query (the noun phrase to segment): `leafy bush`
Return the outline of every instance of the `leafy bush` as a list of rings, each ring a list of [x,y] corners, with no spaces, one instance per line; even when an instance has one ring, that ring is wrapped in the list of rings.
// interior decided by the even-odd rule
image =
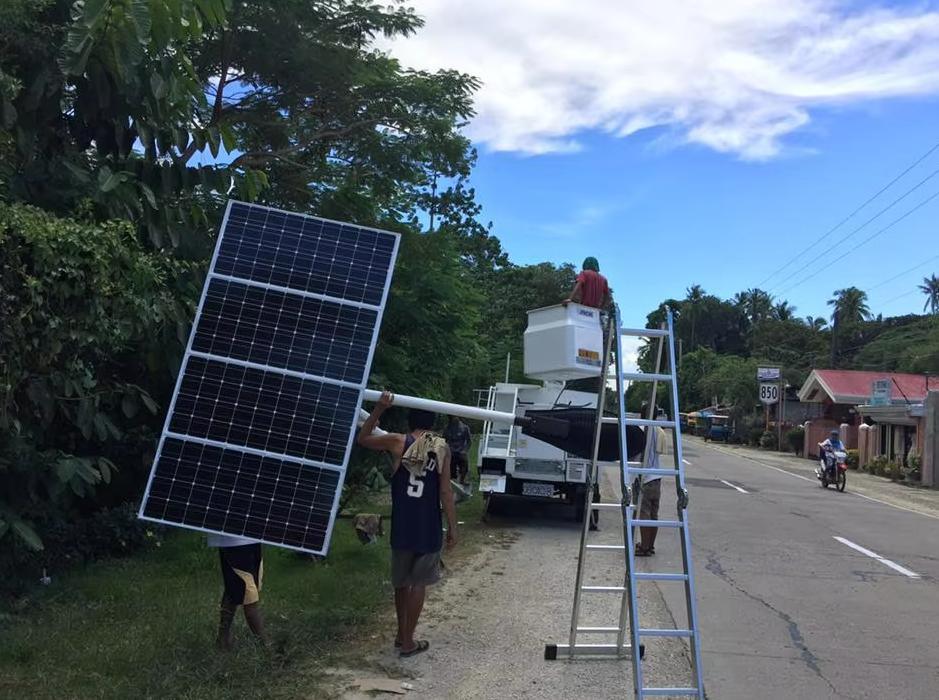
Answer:
[[[804,428],[800,426],[796,426],[787,431],[785,437],[786,443],[795,454],[801,454],[804,447],[804,441],[805,433]]]
[[[164,529],[137,518],[137,504],[126,503],[114,508],[97,511],[92,516],[74,521],[58,517],[36,523],[43,534],[43,550],[35,550],[22,540],[5,541],[3,555],[0,559],[0,595],[18,595],[32,587],[45,572],[50,577],[72,566],[106,558],[128,556],[136,552],[161,545]]]
[[[908,457],[907,463],[908,461],[907,467],[903,470],[905,478],[909,481],[919,482],[921,479],[921,457],[917,454],[914,453]]]
[[[748,443],[750,446],[757,447],[761,445],[761,441],[764,434],[764,428],[760,427],[754,427],[750,429],[748,436]]]
[[[759,439],[759,446],[764,449],[776,449],[778,445],[776,434],[770,431],[764,431]]]
[[[0,204],[0,379],[0,538],[10,532],[33,550],[43,546],[33,523],[80,515],[79,502],[95,493],[97,487],[110,483],[120,461],[129,450],[139,457],[152,443],[158,407],[147,386],[154,383],[161,392],[168,385],[170,360],[162,348],[174,347],[166,332],[185,338],[189,309],[177,302],[174,286],[184,268],[142,250],[133,226],[123,221],[95,225],[55,217],[32,207]]]
[[[896,480],[902,477],[902,470],[901,465],[888,459],[880,471],[881,476],[894,480]]]
[[[857,470],[859,467],[859,451],[855,449],[848,449],[847,452],[847,463],[849,468]]]

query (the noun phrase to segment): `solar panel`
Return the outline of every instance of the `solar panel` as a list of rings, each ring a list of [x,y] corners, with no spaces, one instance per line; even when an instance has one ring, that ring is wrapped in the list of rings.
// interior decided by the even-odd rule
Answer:
[[[362,395],[367,380],[398,247],[398,234],[230,201],[222,226],[140,511],[141,518],[197,530],[248,537],[267,543],[323,555],[328,548]]]

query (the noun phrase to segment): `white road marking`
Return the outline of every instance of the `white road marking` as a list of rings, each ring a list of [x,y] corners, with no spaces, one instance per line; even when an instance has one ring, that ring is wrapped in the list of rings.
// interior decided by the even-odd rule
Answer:
[[[834,539],[847,546],[863,554],[876,560],[894,570],[910,578],[921,579],[921,575],[914,572],[859,545],[842,537],[834,536]]]
[[[850,491],[851,494],[865,499],[871,501],[915,514],[935,519],[939,519],[939,516],[928,513],[879,499],[865,495],[856,491]]]
[[[724,484],[736,490],[741,493],[747,494],[749,492],[742,488],[728,481],[724,480],[719,480]]]
[[[688,460],[683,458],[682,460],[685,465],[690,466],[691,466],[691,464]]]
[[[814,483],[815,479],[813,479],[794,473],[790,471],[769,465],[755,460],[750,460],[765,467],[793,477]]]

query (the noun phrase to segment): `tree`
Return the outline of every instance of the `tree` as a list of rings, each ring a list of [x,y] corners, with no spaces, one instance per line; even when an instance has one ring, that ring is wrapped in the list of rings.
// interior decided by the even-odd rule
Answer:
[[[689,350],[693,350],[697,347],[696,336],[696,324],[698,313],[697,307],[706,295],[704,290],[699,284],[694,284],[686,290],[686,299],[687,311],[691,326],[690,337]]]
[[[939,314],[939,277],[934,274],[929,277],[923,277],[923,283],[918,288],[928,297],[924,305],[924,312],[927,308],[931,314]]]
[[[57,218],[33,207],[0,204],[0,362],[0,537],[10,528],[34,548],[40,544],[30,523],[55,515],[74,516],[78,499],[92,495],[98,487],[108,484],[118,467],[140,479],[159,424],[151,386],[164,387],[170,378],[165,349],[173,346],[166,337],[193,312],[179,301],[190,296],[175,286],[183,278],[181,266],[142,249],[133,226],[125,221],[96,224]]]
[[[783,321],[789,321],[794,320],[796,308],[787,301],[781,301],[774,306],[773,315],[776,320]]]
[[[841,357],[846,351],[843,345],[843,341],[850,340],[849,346],[859,339],[862,323],[870,318],[871,314],[867,302],[867,294],[856,287],[850,287],[845,289],[835,290],[833,298],[828,301],[828,305],[833,306],[832,321],[831,346],[831,366],[837,366]]]
[[[733,301],[743,312],[751,324],[756,324],[763,320],[772,316],[774,311],[773,301],[773,297],[763,290],[756,288],[752,288],[736,294]]]
[[[833,298],[828,301],[828,305],[833,307],[833,321],[836,313],[839,324],[851,326],[857,326],[871,317],[871,313],[867,303],[867,293],[855,287],[850,287],[845,289],[835,290]]]
[[[828,322],[824,317],[814,317],[810,315],[806,316],[804,321],[807,326],[817,331],[824,329]]]
[[[0,21],[0,84],[6,85],[0,111],[16,152],[7,184],[11,197],[67,214],[87,197],[95,202],[97,218],[119,217],[134,220],[154,246],[188,246],[192,254],[203,258],[223,200],[228,194],[360,223],[419,227],[420,196],[440,178],[449,183],[468,176],[473,160],[468,140],[457,129],[472,113],[473,78],[453,71],[430,73],[403,69],[394,58],[371,47],[376,36],[406,36],[421,26],[421,19],[404,6],[380,6],[360,0],[313,3],[306,0],[282,0],[275,11],[262,0],[231,3],[226,0],[98,0],[74,4],[69,0],[16,0]]]

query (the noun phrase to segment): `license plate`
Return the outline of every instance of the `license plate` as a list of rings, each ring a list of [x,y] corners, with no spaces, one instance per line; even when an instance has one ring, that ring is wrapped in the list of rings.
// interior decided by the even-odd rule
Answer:
[[[548,497],[553,497],[555,494],[555,488],[553,484],[542,483],[538,482],[523,482],[522,487],[522,494],[527,496]]]

